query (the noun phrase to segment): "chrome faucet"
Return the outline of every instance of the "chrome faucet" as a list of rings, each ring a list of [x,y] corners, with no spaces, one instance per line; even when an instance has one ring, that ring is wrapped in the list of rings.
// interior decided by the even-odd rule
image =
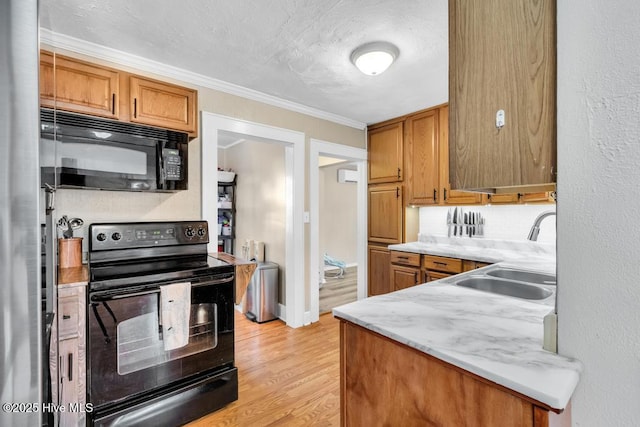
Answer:
[[[537,216],[527,238],[528,240],[533,241],[537,240],[540,229],[540,225],[543,219],[547,217],[552,215],[556,215],[555,211],[550,210],[541,213]]]

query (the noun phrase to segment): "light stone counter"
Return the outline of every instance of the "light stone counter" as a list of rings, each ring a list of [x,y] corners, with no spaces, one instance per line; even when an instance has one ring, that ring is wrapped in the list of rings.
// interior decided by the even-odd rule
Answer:
[[[492,263],[504,261],[522,261],[531,260],[543,262],[548,261],[555,262],[555,245],[526,241],[515,241],[479,238],[449,238],[440,236],[420,235],[419,241],[401,244],[389,245],[390,250],[409,252],[457,258]]]
[[[581,362],[543,350],[543,319],[552,309],[553,301],[535,302],[456,286],[452,282],[464,276],[480,274],[491,266],[459,275],[383,295],[372,297],[334,308],[334,315],[428,354],[522,394],[558,410],[564,409],[576,387],[582,367]],[[462,244],[418,242],[402,245],[391,245],[391,249],[491,262],[502,261],[501,265],[524,267],[528,269],[555,273],[555,256],[541,245],[524,242],[531,250],[524,250],[512,244],[511,249],[503,247],[488,247],[486,240],[474,239],[485,243],[485,247],[477,246],[465,252]],[[455,239],[460,241],[473,239]]]

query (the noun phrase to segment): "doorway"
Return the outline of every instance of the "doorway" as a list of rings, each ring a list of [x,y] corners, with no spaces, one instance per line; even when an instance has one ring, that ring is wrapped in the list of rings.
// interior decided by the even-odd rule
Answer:
[[[355,246],[356,272],[356,293],[357,299],[365,298],[367,294],[366,283],[366,267],[367,263],[366,254],[367,225],[366,214],[367,183],[366,178],[366,165],[367,155],[366,150],[329,142],[311,139],[310,146],[309,194],[310,218],[310,255],[308,280],[310,285],[310,310],[311,322],[318,321],[320,312],[320,287],[324,270],[324,253],[321,253],[320,220],[320,158],[327,157],[349,162],[350,168],[354,170],[353,177],[356,187],[356,213],[355,234],[356,242]]]
[[[212,224],[217,224],[218,179],[217,175],[218,155],[218,143],[228,132],[254,140],[265,140],[283,145],[285,154],[285,261],[284,266],[285,278],[284,312],[280,315],[289,327],[303,327],[305,307],[304,264],[304,161],[305,137],[304,133],[242,120],[207,112],[202,112],[202,165],[201,170],[202,218]],[[217,252],[217,240],[209,243],[209,252]]]

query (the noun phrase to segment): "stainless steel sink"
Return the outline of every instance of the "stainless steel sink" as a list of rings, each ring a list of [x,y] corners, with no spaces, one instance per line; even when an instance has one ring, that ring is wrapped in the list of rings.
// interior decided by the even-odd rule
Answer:
[[[476,277],[476,276],[461,279],[455,282],[456,285],[482,291],[505,295],[531,300],[540,300],[545,299],[553,295],[553,291],[542,287],[517,281],[485,276]]]
[[[556,276],[542,273],[502,268],[497,268],[486,272],[487,276],[492,276],[500,278],[515,280],[525,282],[543,285],[556,285]]]

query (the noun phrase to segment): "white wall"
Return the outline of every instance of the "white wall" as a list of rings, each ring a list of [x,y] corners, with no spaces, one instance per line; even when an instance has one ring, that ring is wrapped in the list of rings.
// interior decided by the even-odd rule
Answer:
[[[498,205],[476,206],[462,206],[457,208],[467,212],[480,212],[485,219],[484,238],[515,240],[526,240],[533,222],[539,213],[550,210],[556,211],[556,206],[552,204],[533,204],[529,205]],[[421,207],[419,211],[419,229],[421,234],[426,234],[446,236],[447,232],[446,218],[449,210],[453,212],[455,207]],[[556,221],[555,216],[549,216],[542,221],[537,242],[556,244]]]
[[[345,164],[338,164],[319,168],[319,225],[320,247],[319,253],[321,260],[325,253],[332,257],[349,264],[357,264],[357,238],[356,234],[357,228],[357,183],[339,183],[337,179],[338,169],[349,169]],[[356,170],[355,166],[350,169]]]
[[[224,150],[223,162],[219,162],[219,166],[233,169],[237,174],[236,214],[235,229],[236,237],[235,254],[240,256],[242,246],[246,240],[256,240],[265,242],[265,260],[277,263],[279,267],[279,302],[283,303],[285,292],[284,268],[286,260],[285,251],[286,227],[285,168],[285,149],[283,144],[248,141]]]
[[[558,2],[558,250],[559,353],[582,360],[585,368],[573,400],[573,426],[637,426],[640,421],[640,249],[640,107],[640,2],[633,0],[610,2],[602,0],[587,2],[571,0]]]

